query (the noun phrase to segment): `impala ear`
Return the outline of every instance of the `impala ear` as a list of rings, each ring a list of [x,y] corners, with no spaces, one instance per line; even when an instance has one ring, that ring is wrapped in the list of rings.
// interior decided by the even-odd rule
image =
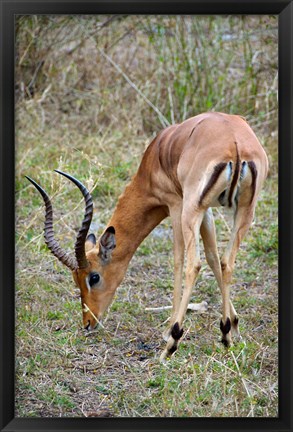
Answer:
[[[88,234],[85,244],[85,251],[87,252],[92,249],[96,246],[96,238],[94,234],[90,234],[89,236]]]
[[[115,231],[114,227],[110,225],[106,230],[101,237],[99,243],[99,255],[103,262],[103,263],[107,263],[110,261],[112,253],[116,246]]]

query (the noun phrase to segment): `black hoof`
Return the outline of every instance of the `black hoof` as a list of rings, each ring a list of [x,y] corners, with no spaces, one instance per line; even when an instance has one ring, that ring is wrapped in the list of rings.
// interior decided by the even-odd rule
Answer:
[[[223,337],[221,341],[223,345],[227,348],[229,347],[229,342],[225,339]]]
[[[171,331],[171,335],[175,341],[177,341],[182,337],[183,333],[183,327],[181,330],[177,321],[173,326]]]
[[[230,318],[227,318],[225,323],[224,325],[221,319],[220,324],[220,328],[223,335],[225,335],[229,333],[231,329],[231,322]]]
[[[180,329],[179,324],[177,321],[172,327],[170,336],[173,338],[173,344],[168,350],[168,356],[170,356],[177,350],[178,346],[178,342],[181,337],[182,337],[183,333],[183,329]]]
[[[168,355],[170,356],[176,351],[178,346],[177,342],[176,340],[174,344],[168,351]]]

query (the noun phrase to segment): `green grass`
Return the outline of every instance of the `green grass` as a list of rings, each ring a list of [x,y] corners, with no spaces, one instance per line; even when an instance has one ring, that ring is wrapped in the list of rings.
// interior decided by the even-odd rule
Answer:
[[[277,120],[277,25],[274,17],[118,17],[98,31],[99,26],[107,17],[37,17],[18,18],[16,78],[17,85],[16,140],[16,416],[35,417],[133,416],[182,417],[274,417],[278,415],[278,228],[277,175],[278,171]],[[240,329],[243,339],[227,351],[220,344],[221,295],[213,276],[202,255],[202,269],[192,296],[194,302],[205,300],[209,305],[207,313],[197,314],[188,310],[182,341],[177,352],[165,366],[157,362],[164,345],[162,337],[170,311],[152,312],[144,308],[170,305],[173,285],[172,233],[170,220],[166,219],[139,247],[131,262],[127,273],[104,320],[105,328],[89,335],[83,333],[79,294],[68,271],[47,250],[43,237],[43,204],[41,198],[23,176],[28,175],[40,183],[53,200],[56,236],[65,249],[72,252],[77,230],[83,217],[84,205],[78,190],[53,170],[58,169],[72,173],[92,191],[95,206],[94,227],[98,236],[110,217],[120,194],[136,170],[144,150],[165,121],[178,121],[208,109],[237,113],[245,116],[263,143],[270,159],[270,172],[257,206],[254,223],[242,244],[237,257],[231,296],[240,318]],[[222,254],[227,241],[232,218],[216,210],[215,215],[219,250]],[[145,100],[116,68],[100,55],[99,48],[107,53],[145,97]],[[164,116],[164,121],[146,100],[151,101]],[[35,77],[36,66],[41,59],[46,59]]]

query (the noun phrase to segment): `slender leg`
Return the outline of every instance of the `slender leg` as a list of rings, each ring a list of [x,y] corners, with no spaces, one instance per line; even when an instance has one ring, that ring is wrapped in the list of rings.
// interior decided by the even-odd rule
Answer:
[[[171,330],[171,334],[166,345],[165,349],[161,355],[160,360],[163,361],[169,355],[173,354],[177,348],[179,339],[182,337],[183,331],[182,326],[194,284],[197,278],[200,268],[199,236],[199,231],[203,216],[203,212],[195,212],[194,209],[186,210],[183,207],[182,218],[182,229],[186,253],[186,267],[185,284],[182,297],[176,318]]]
[[[230,313],[231,320],[233,333],[239,334],[238,329],[238,319],[237,314],[231,300],[226,299],[227,290],[223,290],[222,277],[222,272],[220,260],[218,253],[216,237],[216,233],[213,214],[210,207],[206,212],[204,216],[200,231],[203,240],[206,258],[208,263],[212,270],[214,274],[222,294],[222,301],[224,305],[229,301]]]
[[[231,304],[229,299],[230,287],[235,261],[236,255],[240,245],[241,241],[248,230],[252,222],[254,214],[254,206],[242,207],[239,206],[236,211],[234,220],[234,224],[230,240],[221,260],[222,274],[222,283],[223,305],[223,316],[220,325],[222,333],[222,341],[225,346],[229,346],[232,342],[231,333],[231,326],[234,325],[234,330],[238,331],[238,319],[236,314],[233,314],[233,307],[231,315]],[[233,322],[230,322],[232,318]]]
[[[168,328],[164,331],[163,336],[164,340],[168,341],[171,333],[171,329],[174,323],[178,313],[180,304],[182,289],[182,278],[184,262],[184,241],[182,232],[181,219],[182,207],[178,205],[178,207],[170,209],[170,214],[172,222],[173,232],[173,236],[174,244],[173,242],[174,264],[174,283],[173,302],[173,306],[170,321]]]
[[[201,236],[204,244],[204,248],[207,261],[213,272],[220,288],[221,288],[222,284],[222,273],[219,255],[218,254],[216,238],[216,233],[213,214],[210,207],[206,212],[204,216],[200,230]]]

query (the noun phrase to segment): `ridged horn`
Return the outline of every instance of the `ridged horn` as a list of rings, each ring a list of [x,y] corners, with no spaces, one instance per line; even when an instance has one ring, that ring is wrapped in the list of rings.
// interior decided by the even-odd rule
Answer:
[[[85,268],[88,266],[88,262],[86,258],[85,247],[85,243],[86,239],[90,226],[93,214],[93,203],[92,198],[89,192],[85,186],[78,180],[72,176],[59,170],[54,171],[66,177],[74,183],[78,187],[82,194],[84,198],[85,202],[85,212],[84,217],[81,228],[79,230],[76,241],[75,246],[75,254],[79,269]]]
[[[74,258],[70,257],[60,246],[58,242],[54,237],[53,222],[53,211],[51,202],[49,197],[42,187],[32,179],[27,176],[25,176],[35,187],[41,195],[44,201],[45,205],[45,222],[44,233],[45,241],[49,249],[61,262],[72,270],[75,270],[77,267],[77,263]]]

